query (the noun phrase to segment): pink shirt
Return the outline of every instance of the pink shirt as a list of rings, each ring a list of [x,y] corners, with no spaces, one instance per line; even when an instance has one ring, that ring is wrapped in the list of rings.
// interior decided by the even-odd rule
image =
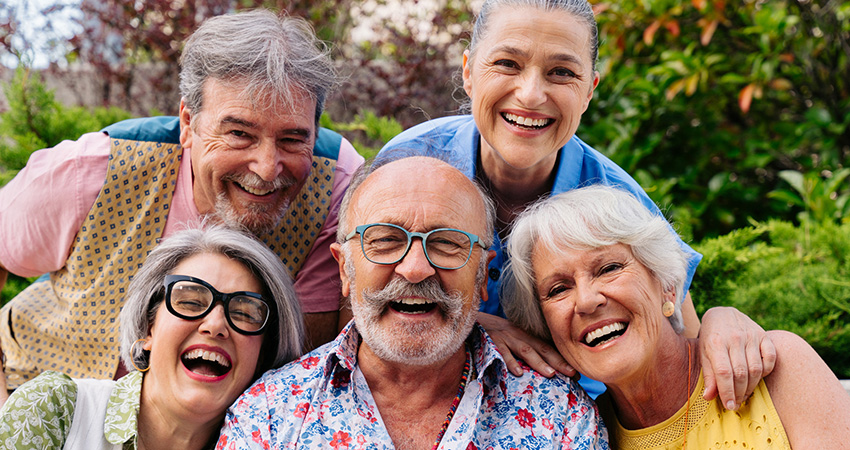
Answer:
[[[105,133],[87,133],[76,141],[64,141],[53,148],[40,150],[32,154],[25,168],[0,191],[0,264],[10,272],[27,277],[38,276],[64,267],[77,233],[95,201],[105,180],[111,141]],[[339,152],[329,214],[322,229],[303,266],[295,278],[295,288],[305,313],[338,311],[341,289],[338,267],[329,250],[330,244],[335,241],[339,204],[355,170],[363,163],[363,159],[348,141],[343,138]],[[164,232],[165,237],[199,222],[201,217],[195,205],[193,196],[190,153],[184,152],[174,194]]]

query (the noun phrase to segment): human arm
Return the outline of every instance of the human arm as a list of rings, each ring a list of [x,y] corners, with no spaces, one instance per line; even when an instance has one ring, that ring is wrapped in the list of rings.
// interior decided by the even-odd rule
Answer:
[[[0,411],[0,448],[31,448],[34,442],[40,442],[39,448],[63,448],[73,418],[77,392],[76,383],[65,375],[55,372],[45,372],[29,382],[25,383],[14,392]]]
[[[750,396],[760,380],[772,372],[777,358],[775,346],[762,328],[746,315],[731,307],[713,307],[704,314],[699,333],[700,356],[705,382],[704,398],[709,400],[719,395],[722,403],[727,409],[736,410],[746,398]]]
[[[792,448],[796,450],[845,448],[850,440],[850,397],[831,370],[808,343],[795,334],[784,331],[771,331],[767,333],[776,348],[776,363],[774,371],[764,379],[775,408],[780,418]]]
[[[477,320],[488,333],[502,355],[510,372],[517,376],[523,375],[523,369],[516,359],[521,359],[530,367],[539,373],[547,377],[553,377],[556,371],[568,376],[574,376],[576,372],[553,346],[537,338],[531,336],[515,326],[510,321],[487,313],[479,312]]]

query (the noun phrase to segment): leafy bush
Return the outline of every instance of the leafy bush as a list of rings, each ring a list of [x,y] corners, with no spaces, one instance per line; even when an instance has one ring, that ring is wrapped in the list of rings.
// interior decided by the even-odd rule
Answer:
[[[0,186],[5,185],[19,170],[25,166],[30,154],[38,149],[52,147],[66,139],[76,139],[85,133],[99,130],[108,125],[131,117],[129,113],[117,108],[96,108],[92,112],[82,107],[66,107],[56,101],[53,91],[47,89],[38,74],[23,66],[19,66],[12,81],[3,88],[10,109],[0,114],[0,180]]]
[[[691,290],[697,311],[700,315],[713,306],[734,306],[752,318],[766,329],[784,329],[798,334],[811,344],[839,378],[850,378],[850,298],[850,223],[839,224],[824,222],[817,226],[806,224],[798,227],[783,221],[771,221],[736,230],[724,236],[706,240],[693,247],[705,256],[698,269]]]
[[[403,131],[402,125],[394,119],[387,117],[379,117],[370,111],[359,114],[351,121],[344,123],[335,123],[327,114],[323,114],[320,121],[320,125],[338,132],[346,136],[361,155],[368,159],[374,156],[390,139]]]
[[[641,183],[656,203],[669,207],[669,216],[692,231],[697,240],[720,235],[747,225],[750,218],[760,221],[776,218],[792,221],[804,206],[784,195],[767,198],[768,192],[787,189],[785,171],[795,171],[828,184],[850,159],[850,51],[850,2],[717,0],[626,0],[594,2],[600,29],[600,62],[601,81],[577,134],[618,163]],[[814,189],[807,205],[829,202],[829,195],[850,195],[850,183],[843,182],[831,194]]]

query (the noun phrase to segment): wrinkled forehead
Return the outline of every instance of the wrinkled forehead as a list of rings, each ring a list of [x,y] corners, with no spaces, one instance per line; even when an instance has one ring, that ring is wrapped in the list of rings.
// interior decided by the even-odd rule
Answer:
[[[456,228],[476,234],[483,233],[485,229],[486,215],[482,199],[474,184],[459,170],[437,159],[425,157],[409,157],[383,165],[368,176],[356,192],[349,211],[352,226],[368,223],[383,222],[401,225],[413,231],[423,231],[443,227]]]
[[[247,77],[235,76],[226,78],[208,78],[204,83],[203,96],[201,110],[213,102],[238,102],[244,107],[271,118],[290,115],[295,111],[309,109],[312,115],[316,101],[309,91],[293,83],[288,89],[281,90],[259,80],[253,80]]]

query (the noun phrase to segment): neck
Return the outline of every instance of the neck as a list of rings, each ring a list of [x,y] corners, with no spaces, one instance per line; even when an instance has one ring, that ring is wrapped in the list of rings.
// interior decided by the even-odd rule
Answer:
[[[205,448],[209,442],[217,436],[220,430],[224,416],[224,412],[209,420],[199,420],[196,414],[181,414],[177,411],[174,402],[158,397],[153,393],[148,394],[144,388],[144,382],[141,396],[137,427],[137,448],[141,450],[172,449],[177,448],[191,450],[199,450]]]
[[[671,417],[685,405],[696,386],[699,373],[699,355],[696,341],[682,338],[671,344],[653,361],[648,370],[634,377],[630,377],[630,382],[607,385],[617,418],[624,428],[635,430],[653,426]]]
[[[480,151],[477,177],[496,203],[500,229],[510,224],[518,213],[524,210],[526,206],[551,192],[554,182],[557,153],[552,157],[530,168],[520,169],[510,166],[492,151],[488,152]]]
[[[461,348],[445,360],[426,366],[414,366],[388,362],[377,357],[366,344],[362,343],[358,352],[358,365],[364,376],[389,434],[397,450],[430,448],[436,439],[459,390],[464,365],[466,361],[466,349]]]

